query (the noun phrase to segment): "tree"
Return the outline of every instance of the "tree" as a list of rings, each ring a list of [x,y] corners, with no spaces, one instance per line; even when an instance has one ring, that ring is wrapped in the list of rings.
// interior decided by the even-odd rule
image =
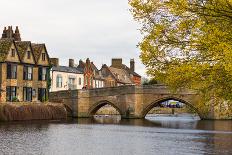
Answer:
[[[150,79],[144,78],[143,81],[143,85],[151,85],[158,84],[158,82],[154,79]]]
[[[174,90],[178,90],[181,88],[186,88],[195,90],[203,96],[204,100],[210,100],[214,98],[230,101],[232,100],[232,25],[232,0],[130,0],[129,3],[131,6],[131,11],[135,19],[142,24],[141,32],[144,36],[143,40],[138,45],[141,50],[140,58],[147,68],[147,73],[159,81],[168,85]]]

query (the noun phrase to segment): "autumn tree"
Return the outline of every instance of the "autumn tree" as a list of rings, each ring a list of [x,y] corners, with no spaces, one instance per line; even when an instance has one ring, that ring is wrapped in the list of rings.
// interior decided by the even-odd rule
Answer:
[[[224,100],[231,101],[232,99],[232,0],[130,0],[131,11],[135,19],[140,22],[142,26],[141,31],[144,37],[142,41],[138,45],[141,50],[140,58],[147,68],[147,73],[156,79],[166,84],[175,90],[182,88],[186,88],[198,91],[207,101],[213,96]]]

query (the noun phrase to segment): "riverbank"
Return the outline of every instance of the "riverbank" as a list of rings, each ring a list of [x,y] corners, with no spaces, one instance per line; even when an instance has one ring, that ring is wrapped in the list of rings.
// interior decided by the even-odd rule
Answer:
[[[28,103],[24,102],[26,103],[4,103],[0,104],[0,121],[15,121],[34,120],[55,120],[66,119],[67,117],[67,112],[65,108],[62,104],[42,103]]]

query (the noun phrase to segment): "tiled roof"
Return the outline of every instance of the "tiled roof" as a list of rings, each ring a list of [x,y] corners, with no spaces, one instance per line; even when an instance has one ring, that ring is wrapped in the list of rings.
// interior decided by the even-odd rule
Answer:
[[[132,84],[133,82],[131,80],[129,75],[126,70],[122,69],[115,68],[113,67],[109,67],[109,69],[112,73],[118,82],[126,84]]]
[[[74,67],[62,66],[54,67],[56,66],[52,67],[52,71],[64,72],[69,73],[83,74],[83,70],[82,72],[79,68]]]
[[[32,47],[33,51],[36,61],[38,61],[38,60],[45,45],[46,44],[34,44],[33,42]]]
[[[135,72],[130,70],[130,68],[123,64],[123,68],[129,72],[129,74],[131,74],[135,76],[142,77],[137,73]]]
[[[30,41],[19,41],[15,42],[15,43],[20,57],[22,61],[25,54],[27,51],[27,50],[31,43]]]
[[[0,62],[4,62],[7,56],[11,46],[13,42],[13,40],[11,39],[0,39]]]
[[[91,64],[92,69],[96,71],[97,72],[99,72],[98,68],[97,68],[93,62]]]

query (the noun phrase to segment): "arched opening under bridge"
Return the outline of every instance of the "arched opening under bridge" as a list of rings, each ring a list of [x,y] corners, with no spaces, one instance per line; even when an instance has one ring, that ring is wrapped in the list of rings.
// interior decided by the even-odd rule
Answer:
[[[89,113],[88,115],[94,119],[96,121],[100,123],[116,123],[121,120],[122,113],[119,107],[115,104],[106,100],[104,100],[96,103],[90,108]]]
[[[144,118],[151,117],[164,117],[167,119],[166,117],[168,117],[168,119],[172,119],[176,120],[181,119],[192,119],[197,120],[201,119],[201,115],[197,109],[195,108],[193,104],[186,101],[180,98],[172,97],[167,97],[157,100],[156,100],[151,103],[143,110],[142,115]]]

